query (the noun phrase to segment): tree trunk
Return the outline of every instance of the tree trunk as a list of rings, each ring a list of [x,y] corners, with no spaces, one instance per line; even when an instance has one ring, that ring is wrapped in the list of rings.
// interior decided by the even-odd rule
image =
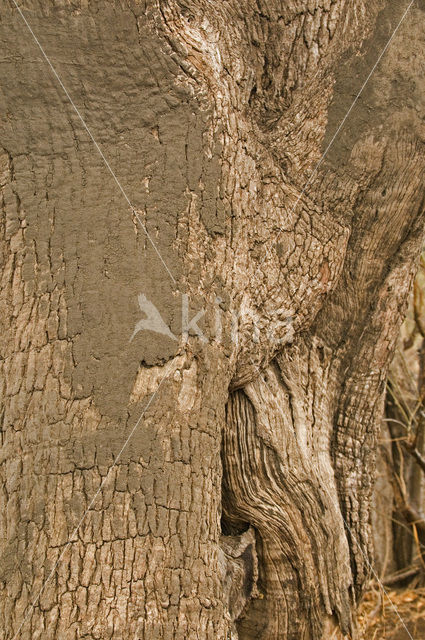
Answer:
[[[354,610],[370,573],[369,507],[374,474],[374,453],[387,372],[421,246],[424,223],[424,4],[382,0],[253,0],[212,3],[202,0],[134,0],[64,3],[29,0],[22,9],[39,45],[13,2],[1,1],[0,35],[4,54],[1,64],[2,310],[3,412],[0,527],[0,623],[6,639],[249,640],[324,639],[335,626],[354,636]],[[377,67],[373,68],[401,19],[400,25]]]
[[[395,584],[401,575],[400,584],[413,577],[416,585],[423,583],[424,579],[422,560],[425,536],[424,518],[425,502],[425,417],[424,410],[425,388],[425,329],[423,325],[425,318],[425,268],[422,254],[406,316],[400,332],[394,357],[389,370],[385,414],[377,463],[381,468],[381,477],[375,485],[374,496],[375,503],[371,514],[380,519],[385,511],[386,519],[392,530],[380,532],[379,549],[375,543],[377,560],[383,574],[393,574],[387,578]]]

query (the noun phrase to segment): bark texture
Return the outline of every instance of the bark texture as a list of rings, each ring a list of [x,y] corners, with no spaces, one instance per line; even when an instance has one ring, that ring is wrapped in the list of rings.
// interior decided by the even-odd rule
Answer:
[[[0,623],[5,640],[30,639],[265,640],[327,638],[333,626],[354,635],[353,611],[370,572],[369,516],[377,429],[382,412],[386,375],[421,246],[424,224],[425,58],[424,2],[415,1],[340,130],[343,119],[409,4],[382,0],[226,0],[170,0],[63,3],[28,0],[24,13],[134,207],[125,199],[12,3],[1,1],[0,37],[5,55],[1,62],[2,314],[3,414],[0,511]],[[137,331],[140,295],[154,304],[169,332]],[[203,338],[179,320],[188,298],[190,319],[199,312]]]

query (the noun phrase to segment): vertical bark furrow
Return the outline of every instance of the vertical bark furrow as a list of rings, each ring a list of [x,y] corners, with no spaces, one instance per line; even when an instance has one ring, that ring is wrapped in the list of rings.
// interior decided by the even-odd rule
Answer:
[[[316,471],[317,457],[299,431],[305,430],[305,398],[291,397],[291,391],[282,386],[273,369],[268,369],[266,382],[261,378],[231,395],[228,405],[226,427],[223,438],[223,508],[226,521],[235,527],[244,522],[249,522],[255,527],[259,540],[258,548],[259,564],[259,589],[264,598],[249,602],[238,624],[240,638],[256,638],[278,639],[283,630],[288,638],[321,638],[326,620],[336,613],[343,628],[348,631],[351,625],[350,618],[349,573],[347,569],[347,546],[337,539],[343,529],[338,517],[338,506],[334,488],[322,486]],[[290,401],[295,404],[295,421],[291,420]],[[312,379],[303,379],[308,389]]]

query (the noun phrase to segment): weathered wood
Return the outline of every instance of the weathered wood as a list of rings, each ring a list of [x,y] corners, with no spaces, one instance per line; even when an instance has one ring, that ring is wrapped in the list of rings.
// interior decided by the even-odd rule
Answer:
[[[376,441],[387,371],[421,245],[424,225],[424,3],[413,4],[340,130],[341,123],[409,3],[380,0],[225,0],[165,0],[63,3],[28,0],[23,11],[130,200],[130,208],[13,5],[2,0],[0,14],[1,61],[2,315],[2,370],[4,386],[0,510],[0,623],[5,639],[223,640],[237,633],[240,640],[321,639],[335,625],[353,634],[353,610],[368,577],[370,552],[369,511]],[[144,330],[139,299],[154,303],[168,334]],[[188,299],[190,319],[202,310],[202,338],[179,321]],[[146,237],[138,216],[157,248]]]

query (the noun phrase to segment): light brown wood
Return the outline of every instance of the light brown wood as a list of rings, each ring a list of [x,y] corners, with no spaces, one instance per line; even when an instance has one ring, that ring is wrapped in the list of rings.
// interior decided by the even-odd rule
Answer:
[[[169,0],[65,3],[28,0],[23,11],[135,209],[130,208],[12,3],[2,0],[0,14],[1,61],[2,315],[2,377],[4,384],[0,509],[0,624],[6,640],[122,640],[284,640],[321,640],[335,625],[354,636],[353,613],[370,571],[370,505],[377,431],[381,416],[386,376],[422,242],[424,223],[425,26],[422,1],[413,4],[360,95],[362,87],[409,4],[383,0],[222,0]],[[134,330],[142,315],[139,295],[153,303],[169,333]],[[192,329],[185,336],[180,318],[185,294],[205,340]],[[141,218],[156,250],[136,219]]]

